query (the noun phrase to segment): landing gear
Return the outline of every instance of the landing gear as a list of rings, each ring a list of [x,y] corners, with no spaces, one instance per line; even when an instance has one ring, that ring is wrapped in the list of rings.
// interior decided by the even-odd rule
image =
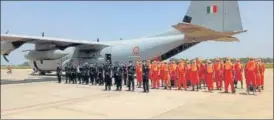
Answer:
[[[43,71],[41,71],[40,70],[39,75],[45,75],[47,74]]]

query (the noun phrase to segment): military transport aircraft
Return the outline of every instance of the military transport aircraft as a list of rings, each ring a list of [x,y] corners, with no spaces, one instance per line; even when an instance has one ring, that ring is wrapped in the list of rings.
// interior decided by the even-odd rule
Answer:
[[[1,55],[8,61],[6,57],[14,50],[26,43],[31,43],[35,44],[35,50],[30,50],[25,54],[25,58],[29,60],[31,66],[43,73],[49,71],[55,71],[58,63],[63,67],[70,62],[76,66],[79,62],[95,62],[109,60],[110,62],[119,61],[126,62],[124,61],[147,60],[153,60],[157,59],[161,61],[169,58],[201,42],[208,41],[218,41],[225,42],[240,41],[234,35],[247,31],[242,29],[242,25],[239,7],[237,1],[191,1],[189,8],[186,14],[181,22],[171,26],[171,30],[160,34],[136,39],[109,41],[100,41],[74,40],[62,38],[58,38],[38,36],[17,35],[5,34],[1,34]]]

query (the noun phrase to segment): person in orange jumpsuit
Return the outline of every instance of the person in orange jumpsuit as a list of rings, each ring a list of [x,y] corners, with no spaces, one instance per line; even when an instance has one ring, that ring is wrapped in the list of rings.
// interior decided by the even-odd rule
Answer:
[[[262,60],[258,59],[256,61],[255,74],[256,72],[256,82],[257,86],[256,86],[259,92],[261,92],[262,81],[261,79],[262,77],[261,76],[262,70],[261,61]]]
[[[221,76],[222,78],[221,71],[221,66],[220,59],[218,58],[215,59],[214,68],[214,77],[216,84],[217,90],[221,90],[222,86],[222,80]]]
[[[195,89],[195,85],[196,87],[198,92],[199,87],[198,89],[199,81],[199,72],[198,67],[195,60],[193,60],[191,65],[190,74],[190,78],[193,89],[192,88],[193,92]]]
[[[244,74],[246,86],[247,89],[249,84],[248,82],[247,71],[246,66],[247,68],[247,65],[248,61],[244,66],[243,64],[244,70]]]
[[[190,74],[191,72],[190,73],[191,69],[191,65],[189,61],[186,61],[186,65],[185,68],[186,72],[185,76],[187,84],[187,87],[191,86]]]
[[[161,62],[159,61],[157,61],[158,74],[156,83],[159,89],[159,87],[161,87],[160,83],[161,79],[160,69],[161,67]]]
[[[244,74],[246,86],[247,90],[249,86],[247,74],[247,65],[248,61],[244,66],[243,64],[244,70]]]
[[[220,70],[221,76],[221,80],[224,81],[224,64],[225,64],[224,60],[221,59],[220,61],[221,65],[221,72]],[[223,87],[222,85],[221,88]]]
[[[226,61],[224,65],[224,74],[225,88],[225,93],[228,93],[228,87],[230,86],[232,93],[235,93],[236,92],[234,87],[233,80],[233,66],[234,66],[228,57],[227,59],[226,57]]]
[[[156,65],[155,66],[155,61],[152,61],[150,65],[150,72],[151,84],[151,88],[154,89],[155,89],[155,85],[153,73],[154,70]]]
[[[206,73],[205,78],[209,93],[210,92],[213,90],[213,77],[214,69],[212,64],[211,61],[208,60],[206,67]]]
[[[170,83],[171,81],[171,86],[174,87],[175,87],[175,82],[177,77],[176,74],[177,69],[176,71],[177,67],[177,66],[175,62],[176,61],[172,61],[169,67],[170,67],[170,75],[171,79]]]
[[[151,65],[151,61],[149,60],[147,60],[147,64],[149,68],[149,78],[152,84],[152,75],[151,72],[152,74]]]
[[[203,64],[203,68],[200,69],[203,69],[203,73],[201,73],[202,75],[200,76],[204,78],[200,80],[204,80],[205,81],[201,82],[200,81],[200,85],[201,87],[201,83],[205,84],[204,85],[204,89],[205,89],[209,86],[207,86],[206,76],[207,72],[207,67],[208,61],[210,61],[212,65],[213,69],[213,75],[214,73],[214,69],[213,62],[208,59],[209,60],[203,60],[205,61],[201,64]],[[213,83],[214,81],[214,74],[212,80],[213,78]]]
[[[254,95],[255,95],[256,87],[256,73],[255,66],[256,68],[256,63],[254,59],[255,58],[250,57],[250,58],[245,67],[246,80],[247,90],[247,91],[249,95],[249,91],[252,90]]]
[[[152,64],[151,69],[152,71],[151,75],[152,73],[152,89],[158,89],[159,85],[158,76],[159,75],[158,66],[156,61],[153,61]]]
[[[188,80],[187,75],[187,66],[189,63],[189,61],[185,60],[184,61],[184,65],[185,77],[186,85],[186,89],[188,87],[187,84],[187,78]],[[184,86],[183,85],[183,87],[184,87]]]
[[[261,89],[264,90],[264,78],[265,66],[263,61],[261,61],[262,72],[261,70],[262,74],[261,72],[261,82],[262,80],[261,85]]]
[[[236,89],[237,88],[237,84],[239,80],[241,84],[241,89],[243,89],[243,68],[242,64],[241,64],[239,59],[237,59],[235,65],[234,63],[235,73],[235,79],[234,84]]]
[[[205,67],[203,63],[202,64],[202,59],[198,58],[196,58],[196,63],[198,67],[199,77],[199,89],[201,89],[201,85],[204,84],[204,89],[205,87]]]
[[[167,89],[169,86],[169,89],[171,89],[170,80],[170,75],[169,64],[166,62],[164,62],[164,89]]]
[[[161,62],[160,65],[160,75],[161,83],[161,87],[164,87],[164,62]]]
[[[185,75],[186,73],[185,68],[184,61],[179,61],[179,65],[177,67],[177,73],[178,79],[176,83],[176,85],[180,91],[182,86],[183,84],[183,86],[186,91],[187,87]]]
[[[136,64],[136,76],[138,87],[139,88],[141,88],[142,82],[142,66],[141,62],[137,61]]]

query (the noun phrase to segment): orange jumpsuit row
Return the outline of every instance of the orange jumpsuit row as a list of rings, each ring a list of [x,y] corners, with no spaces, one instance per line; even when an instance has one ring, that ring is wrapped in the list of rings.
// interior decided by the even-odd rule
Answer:
[[[211,90],[213,89],[213,79],[215,79],[217,88],[220,89],[222,88],[222,80],[224,77],[225,89],[227,93],[229,85],[231,87],[231,91],[235,93],[235,89],[233,85],[234,77],[234,72],[235,74],[235,80],[240,81],[244,80],[243,79],[242,68],[241,64],[237,62],[237,63],[233,65],[229,60],[225,63],[222,64],[221,60],[215,60],[217,61],[213,64],[215,65],[208,64],[210,65],[204,65],[200,63],[198,64],[194,62],[195,63],[185,65],[184,62],[179,63],[179,65],[177,65],[173,62],[170,64],[164,63],[166,64],[161,64],[154,62],[150,65],[149,63],[150,69],[150,77],[152,81],[152,87],[155,88],[160,88],[160,83],[159,85],[160,80],[163,80],[165,87],[170,86],[171,81],[171,78],[176,81],[176,85],[180,90],[183,84],[183,88],[187,89],[187,80],[190,80],[192,85],[195,86],[195,85],[199,85],[201,78],[203,78],[208,86],[208,89]],[[263,86],[264,82],[263,77],[264,68],[263,64],[258,65],[253,62],[248,62],[248,63],[245,69],[245,73],[247,80],[247,85],[250,85]],[[138,81],[141,81],[141,73],[138,73],[137,78]],[[139,67],[141,68],[141,66],[137,66],[136,70],[140,71]]]

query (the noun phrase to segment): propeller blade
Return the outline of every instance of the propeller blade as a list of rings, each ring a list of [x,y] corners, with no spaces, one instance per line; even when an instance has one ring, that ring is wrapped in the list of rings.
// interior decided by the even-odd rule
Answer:
[[[3,56],[7,63],[8,62],[10,61],[5,57],[8,55],[3,55]]]

